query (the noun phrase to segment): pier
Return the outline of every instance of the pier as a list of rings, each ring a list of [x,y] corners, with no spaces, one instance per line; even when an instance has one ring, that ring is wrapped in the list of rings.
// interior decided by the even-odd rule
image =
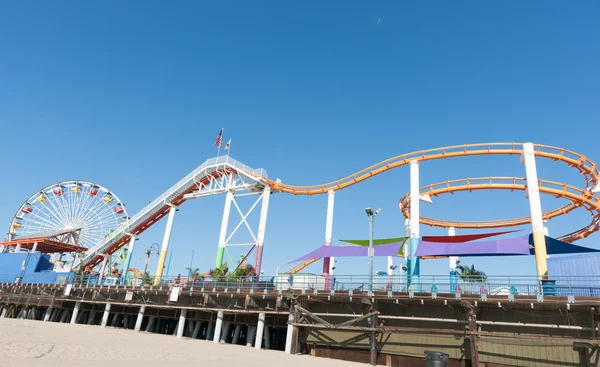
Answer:
[[[348,360],[372,364],[372,354],[377,365],[390,366],[424,365],[424,351],[438,351],[449,355],[449,366],[598,366],[600,313],[600,298],[587,296],[495,295],[472,293],[415,292],[295,289],[275,289],[270,283],[229,281],[130,287],[120,285],[96,286],[83,283],[55,284],[0,284],[0,317],[27,319],[61,323],[80,324],[129,329],[143,333],[156,333],[217,343],[244,345],[249,348],[275,350],[291,354],[308,354],[313,356]]]

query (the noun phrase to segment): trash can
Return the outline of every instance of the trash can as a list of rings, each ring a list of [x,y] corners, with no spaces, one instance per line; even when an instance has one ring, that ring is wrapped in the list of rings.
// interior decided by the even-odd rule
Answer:
[[[545,296],[555,296],[556,294],[556,286],[555,284],[556,280],[543,279],[545,280],[541,280],[542,286],[542,291]]]
[[[425,358],[427,362],[427,367],[447,367],[447,363],[449,355],[445,353],[439,352],[429,351],[425,351]]]

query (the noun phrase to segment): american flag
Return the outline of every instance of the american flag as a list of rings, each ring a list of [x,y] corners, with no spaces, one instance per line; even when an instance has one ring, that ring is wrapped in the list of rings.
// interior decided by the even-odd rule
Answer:
[[[222,129],[219,134],[215,141],[214,145],[218,148],[221,148],[222,142],[223,129]]]

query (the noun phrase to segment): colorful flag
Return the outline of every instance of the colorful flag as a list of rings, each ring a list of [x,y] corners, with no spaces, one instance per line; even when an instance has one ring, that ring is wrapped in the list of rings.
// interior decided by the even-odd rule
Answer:
[[[222,128],[214,144],[217,148],[221,148],[222,142],[223,133],[223,129]]]
[[[225,151],[229,150],[231,141],[231,139],[229,139],[229,140],[225,147]]]

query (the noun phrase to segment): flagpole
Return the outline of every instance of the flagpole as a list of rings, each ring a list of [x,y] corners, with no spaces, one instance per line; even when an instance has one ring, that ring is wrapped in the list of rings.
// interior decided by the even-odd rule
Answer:
[[[220,151],[222,143],[223,134],[224,128],[222,128],[221,133],[221,144],[219,144],[217,158],[220,156]]]

